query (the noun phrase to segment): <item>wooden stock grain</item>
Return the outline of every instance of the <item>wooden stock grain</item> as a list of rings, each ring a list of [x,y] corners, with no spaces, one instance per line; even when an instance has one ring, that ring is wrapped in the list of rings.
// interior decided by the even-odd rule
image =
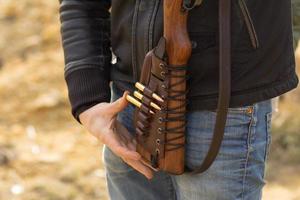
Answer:
[[[168,59],[168,63],[171,65],[186,65],[190,57],[191,53],[191,43],[188,35],[187,28],[187,22],[188,12],[182,12],[182,0],[164,0],[164,37],[166,40],[166,48]],[[180,149],[165,152],[165,158],[160,161],[165,170],[179,174],[184,172],[184,148],[178,148]],[[177,127],[184,122],[178,121],[173,122],[168,122],[166,127],[170,128]],[[185,92],[186,90],[186,83],[175,86],[171,90],[179,90]],[[178,101],[170,100],[169,99],[168,106],[169,110],[179,105]],[[175,134],[167,134],[166,139],[167,141],[179,135]],[[183,138],[173,141],[177,143],[184,144],[185,139]],[[177,78],[171,78],[169,85],[171,85],[179,80]],[[173,73],[179,75],[184,75],[185,71],[183,72],[179,72]],[[170,114],[169,113],[170,117],[175,117],[175,114]],[[186,129],[182,129],[183,134]],[[182,111],[185,111],[185,108],[182,108]],[[185,99],[185,96],[181,97]]]

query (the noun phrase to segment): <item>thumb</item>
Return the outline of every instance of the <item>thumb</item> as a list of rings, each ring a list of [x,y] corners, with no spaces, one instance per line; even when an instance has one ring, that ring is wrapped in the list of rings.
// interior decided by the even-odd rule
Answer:
[[[126,96],[130,93],[127,91],[126,90],[123,94],[123,96],[110,104],[110,108],[111,112],[114,112],[112,113],[117,114],[119,112],[120,112],[125,109],[128,105],[128,101],[126,100]]]

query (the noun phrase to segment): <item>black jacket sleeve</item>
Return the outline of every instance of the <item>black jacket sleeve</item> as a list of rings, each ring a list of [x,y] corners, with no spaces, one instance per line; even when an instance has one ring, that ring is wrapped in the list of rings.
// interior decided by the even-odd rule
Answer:
[[[69,97],[72,108],[72,114],[79,122],[79,114],[91,107],[101,102],[109,102],[110,98],[109,77],[109,72],[111,63],[110,40],[110,15],[109,10],[111,5],[110,0],[60,0],[60,10],[61,32],[63,46],[65,59],[65,79],[68,87]]]

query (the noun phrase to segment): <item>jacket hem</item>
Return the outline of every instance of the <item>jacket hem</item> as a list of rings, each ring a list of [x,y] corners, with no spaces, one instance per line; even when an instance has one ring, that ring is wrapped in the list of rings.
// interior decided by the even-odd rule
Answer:
[[[296,74],[294,74],[289,76],[283,81],[276,83],[273,82],[267,85],[262,86],[254,90],[252,89],[248,91],[245,90],[236,94],[232,93],[230,103],[230,108],[240,107],[247,106],[276,97],[288,92],[297,87],[298,83],[298,78]],[[212,96],[198,95],[200,96],[189,97],[189,102],[187,108],[188,111],[207,110],[215,110],[217,107],[218,99],[217,95]],[[123,91],[126,90],[133,92],[134,88],[134,83],[117,80],[114,80],[116,87]]]
[[[296,74],[289,76],[285,81],[281,81],[278,83],[271,83],[266,86],[266,85],[260,87],[250,91],[249,92],[245,91],[241,93],[237,94],[232,93],[230,103],[230,108],[248,106],[258,102],[264,101],[281,95],[290,91],[291,90],[296,88],[298,84],[298,78]],[[204,96],[194,96],[196,97],[191,97],[187,110],[191,111],[200,110],[213,110],[217,108],[218,99],[216,96],[208,98]]]

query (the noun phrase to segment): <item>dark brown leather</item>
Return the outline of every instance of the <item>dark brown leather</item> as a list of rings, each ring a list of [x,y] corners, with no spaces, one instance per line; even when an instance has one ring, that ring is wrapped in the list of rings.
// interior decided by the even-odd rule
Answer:
[[[211,165],[217,156],[220,149],[221,145],[223,139],[227,116],[231,93],[231,22],[231,0],[219,0],[219,45],[220,43],[219,50],[219,95],[217,113],[216,120],[212,142],[210,146],[209,150],[205,158],[200,167],[196,169],[193,173],[201,173],[207,170]]]
[[[165,135],[160,131],[166,128],[166,123],[160,120],[166,118],[166,114],[160,111],[156,111],[155,109],[150,107],[150,102],[156,103],[158,105],[163,109],[167,107],[167,101],[163,102],[159,102],[152,97],[153,92],[164,98],[167,94],[166,90],[161,86],[167,83],[166,82],[165,77],[161,76],[163,70],[161,66],[166,63],[162,59],[156,56],[156,51],[163,58],[164,51],[158,50],[162,46],[164,49],[164,41],[159,43],[157,48],[149,52],[145,58],[144,64],[142,70],[142,74],[140,78],[139,82],[146,86],[145,91],[140,91],[144,96],[142,100],[143,107],[150,109],[156,113],[152,114],[146,109],[137,108],[135,112],[135,124],[137,135],[137,151],[142,155],[144,162],[152,168],[156,168],[158,170],[164,168],[162,162],[159,161],[164,158],[165,144]]]
[[[142,100],[142,107],[135,110],[135,124],[137,135],[137,151],[141,154],[144,161],[147,165],[155,170],[163,170],[173,174],[181,174],[185,171],[177,169],[185,169],[174,165],[180,165],[184,166],[184,158],[174,157],[165,159],[168,154],[166,152],[179,145],[173,142],[184,137],[183,135],[174,136],[171,142],[167,140],[166,134],[163,134],[164,130],[168,129],[168,123],[161,119],[171,119],[172,114],[167,115],[164,110],[168,108],[168,101],[160,102],[155,100],[152,96],[153,92],[164,98],[170,96],[165,88],[169,86],[170,81],[166,76],[168,65],[164,59],[165,49],[165,40],[162,38],[157,47],[146,55],[144,62],[140,79],[140,82],[147,87],[143,91],[139,91],[145,96]],[[230,98],[231,88],[231,79],[230,75],[231,67],[231,27],[230,23],[231,13],[231,0],[219,0],[219,38],[220,44],[219,61],[220,65],[219,74],[219,97],[216,120],[212,141],[208,152],[199,168],[193,171],[193,173],[202,173],[210,167],[218,154],[223,138]],[[162,111],[157,111],[153,114],[150,114],[150,110],[153,110],[150,105],[151,101],[161,106]],[[183,119],[178,118],[178,124],[181,124],[179,128],[179,133],[185,130],[185,123],[182,123]],[[184,148],[179,149],[179,155],[184,155]],[[178,101],[178,106],[185,105],[185,102]]]

